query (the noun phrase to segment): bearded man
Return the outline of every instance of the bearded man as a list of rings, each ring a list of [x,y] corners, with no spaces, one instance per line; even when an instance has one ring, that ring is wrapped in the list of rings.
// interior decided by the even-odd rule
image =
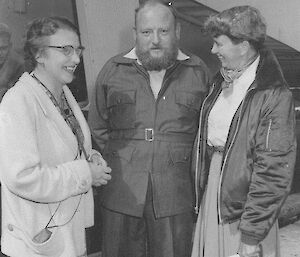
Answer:
[[[180,35],[180,25],[176,19],[173,4],[159,1],[147,0],[136,9],[134,35],[136,45],[131,51],[111,58],[105,65],[97,78],[96,89],[89,113],[89,122],[94,139],[112,170],[112,181],[103,187],[101,194],[103,234],[102,257],[190,257],[193,226],[193,184],[190,172],[191,151],[198,126],[198,118],[202,102],[207,93],[208,77],[208,70],[205,64],[197,57],[183,53],[178,47]]]

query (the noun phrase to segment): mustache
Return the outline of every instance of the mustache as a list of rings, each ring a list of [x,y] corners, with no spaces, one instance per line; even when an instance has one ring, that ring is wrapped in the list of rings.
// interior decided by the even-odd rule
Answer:
[[[159,49],[160,50],[164,48],[159,44],[153,44],[153,46],[149,48],[152,50],[156,50]]]

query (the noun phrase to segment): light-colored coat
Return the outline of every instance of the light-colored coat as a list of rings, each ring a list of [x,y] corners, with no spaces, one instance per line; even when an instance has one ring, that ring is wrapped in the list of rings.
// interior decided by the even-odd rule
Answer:
[[[41,256],[57,256],[72,257],[84,255],[86,251],[85,240],[85,227],[93,225],[93,201],[91,191],[91,174],[88,163],[84,158],[77,159],[78,147],[76,138],[63,118],[46,94],[43,88],[28,73],[24,73],[14,87],[7,92],[0,106],[0,175],[2,186],[2,233],[1,244],[2,252],[10,256],[34,257]],[[90,132],[83,115],[79,107],[67,86],[63,87],[67,100],[75,115],[80,125],[84,135],[84,146],[88,154],[92,152],[91,145]],[[50,225],[64,225],[51,229],[52,234],[49,240],[42,244],[34,243],[32,239],[37,234],[45,227],[57,207],[58,209]]]

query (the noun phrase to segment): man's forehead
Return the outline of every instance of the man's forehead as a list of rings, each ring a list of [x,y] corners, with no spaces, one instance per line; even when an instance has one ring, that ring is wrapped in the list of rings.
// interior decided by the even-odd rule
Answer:
[[[140,9],[137,15],[137,25],[139,25],[139,23],[150,23],[161,22],[165,24],[165,25],[170,24],[175,20],[172,12],[165,6],[161,4],[157,4],[153,5],[148,5],[144,6],[141,10]]]

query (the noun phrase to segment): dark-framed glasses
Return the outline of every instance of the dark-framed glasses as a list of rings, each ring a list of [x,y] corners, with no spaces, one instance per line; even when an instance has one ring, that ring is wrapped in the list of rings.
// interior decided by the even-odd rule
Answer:
[[[65,56],[70,57],[74,54],[74,51],[80,58],[82,55],[84,49],[86,49],[82,46],[80,46],[76,48],[71,45],[59,46],[47,45],[49,46],[45,46],[45,47],[57,49],[62,52]]]

